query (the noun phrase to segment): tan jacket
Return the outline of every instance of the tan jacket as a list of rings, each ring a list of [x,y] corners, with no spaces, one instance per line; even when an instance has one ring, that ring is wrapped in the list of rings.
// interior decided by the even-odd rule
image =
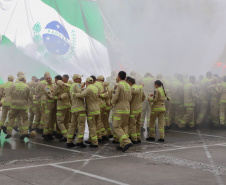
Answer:
[[[160,88],[155,89],[154,94],[154,96],[149,99],[149,103],[151,104],[151,110],[154,111],[166,111],[165,104],[166,97],[162,87],[158,87]]]
[[[85,111],[86,110],[84,100],[83,98],[79,98],[74,95],[77,93],[81,93],[82,91],[81,84],[77,83],[73,83],[75,84],[72,84],[71,89],[71,99],[72,103],[71,110],[72,113],[77,112]]]
[[[190,83],[187,83],[184,87],[184,106],[187,107],[194,107],[195,105],[196,100],[198,96],[197,95],[195,91],[194,85],[193,84],[189,82]]]
[[[174,79],[171,84],[170,87],[170,94],[171,96],[170,103],[174,104],[178,104],[183,105],[184,95],[184,87],[182,83],[176,79]]]
[[[105,110],[111,110],[112,109],[111,102],[112,95],[112,91],[109,86],[109,82],[105,82],[103,83],[104,89],[104,93],[100,94],[100,97],[103,99],[105,99],[106,105]]]
[[[7,82],[2,85],[3,100],[2,103],[3,101],[3,106],[10,106],[11,104],[12,99],[10,95],[10,89],[11,85],[15,84],[14,83],[10,81]]]
[[[140,86],[134,84],[131,88],[132,98],[131,102],[130,103],[130,110],[131,114],[130,112],[131,115],[138,114],[142,112],[142,103],[145,99],[145,96],[143,90]]]
[[[114,93],[111,102],[114,107],[114,111],[112,112],[119,114],[130,114],[130,102],[132,98],[131,89],[131,87],[124,81],[120,81],[117,86],[115,90],[115,95]]]
[[[53,97],[52,94],[55,88],[56,88],[56,84],[51,84],[53,85],[45,84],[47,85],[43,86],[43,91],[46,97],[45,100],[46,98],[45,102],[46,100],[46,113],[48,113],[48,111],[56,108],[57,101],[58,97]]]
[[[45,104],[46,102],[46,96],[44,92],[45,83],[47,86],[47,84],[46,80],[41,80],[43,81],[40,81],[36,88],[36,95],[37,93],[40,99],[37,101],[41,101],[42,104]]]
[[[224,82],[220,84],[219,89],[220,99],[220,103],[226,103],[226,82]]]
[[[104,90],[102,82],[96,81],[93,85],[97,87],[98,89],[98,94],[100,95],[104,93]],[[106,103],[104,99],[98,96],[99,102],[100,107],[102,108],[106,107]]]
[[[63,110],[71,107],[70,94],[70,87],[68,86],[61,86],[57,85],[51,94],[48,94],[49,97],[53,100],[57,100],[57,110]],[[61,97],[62,94],[66,93],[67,93],[68,97],[68,98],[62,100]]]
[[[101,114],[100,113],[99,98],[98,89],[95,85],[91,84],[85,89],[83,89],[81,93],[75,93],[74,96],[76,96],[78,98],[85,98],[87,113],[88,116],[97,115]]]
[[[210,104],[213,105],[218,105],[220,100],[219,89],[218,87],[220,86],[217,84],[213,84],[208,87],[208,91],[210,95]]]
[[[12,109],[23,109],[27,110],[29,105],[28,102],[28,101],[30,97],[30,90],[28,86],[28,85],[21,81],[20,82],[13,84],[10,87],[9,92],[12,99],[11,106]]]
[[[200,83],[199,90],[199,97],[201,101],[201,102],[208,103],[206,102],[210,100],[210,95],[208,91],[208,88],[211,84],[211,80],[207,78],[203,78]]]

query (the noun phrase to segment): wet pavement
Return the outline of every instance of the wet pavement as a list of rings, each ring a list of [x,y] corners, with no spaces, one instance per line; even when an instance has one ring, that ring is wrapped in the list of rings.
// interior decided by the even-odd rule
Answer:
[[[144,140],[144,136],[142,143],[134,146],[124,153],[115,149],[117,145],[107,142],[100,144],[98,149],[85,148],[85,149],[75,148],[67,148],[65,143],[61,143],[56,140],[49,142],[44,141],[39,134],[35,139],[26,139],[23,141],[19,141],[19,135],[15,133],[12,139],[4,139],[5,135],[2,133],[0,137],[0,184],[20,185],[33,184],[47,185],[54,184],[79,184],[84,185],[115,184],[132,184],[136,185],[163,184],[170,184],[174,185],[185,184],[226,184],[226,129],[210,129],[188,130],[180,130],[172,129],[166,131],[166,143],[155,142],[151,143]]]

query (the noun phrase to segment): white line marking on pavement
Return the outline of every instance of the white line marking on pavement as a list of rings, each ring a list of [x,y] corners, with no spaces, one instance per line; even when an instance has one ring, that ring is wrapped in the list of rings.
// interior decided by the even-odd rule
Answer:
[[[196,133],[186,132],[178,131],[170,130],[166,130],[170,132],[175,132],[188,134],[195,135],[199,135]],[[224,138],[226,137],[213,135],[204,134],[200,134],[203,136],[214,137],[220,138]]]
[[[207,145],[206,145],[204,140],[203,140],[201,132],[198,130],[197,131],[197,132],[200,138],[203,142],[202,145],[205,152],[208,160],[210,164],[211,165],[215,166],[214,160],[213,159],[208,149]],[[214,174],[215,177],[218,184],[220,185],[224,185],[224,184],[221,177],[218,175]]]
[[[21,167],[10,168],[4,169],[0,169],[0,172],[11,171],[15,170],[26,169],[38,167],[42,167],[52,165],[53,165],[57,164],[55,165],[64,164],[77,162],[81,162],[86,161],[91,159],[81,159],[81,160],[65,161],[64,162],[50,163],[38,165],[34,165]],[[124,157],[128,155],[118,155],[116,156],[104,157],[104,156],[101,158],[94,158],[90,160],[95,160],[108,159],[113,158]]]
[[[185,149],[200,148],[204,147],[202,146],[197,146],[185,147],[181,146],[180,148],[168,149],[162,150],[148,151],[142,153],[151,153],[162,152],[173,151]],[[226,146],[226,143],[220,143],[222,144],[218,144],[206,145],[207,146]],[[130,154],[132,154],[131,152]]]
[[[117,181],[110,179],[100,176],[92,174],[78,170],[77,170],[70,168],[54,164],[55,165],[51,165],[51,166],[62,169],[76,173],[90,177],[104,181],[120,185],[128,185],[128,184]]]

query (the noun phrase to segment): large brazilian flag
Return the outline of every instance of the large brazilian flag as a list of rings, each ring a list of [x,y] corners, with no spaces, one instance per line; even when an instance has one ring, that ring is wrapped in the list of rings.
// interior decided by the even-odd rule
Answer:
[[[5,76],[12,73],[15,74],[19,69],[29,75],[42,75],[46,71],[50,71],[52,75],[59,74],[72,74],[77,73],[86,76],[90,76],[91,74],[108,76],[110,73],[110,66],[104,31],[103,22],[97,3],[93,0],[7,0],[0,0],[0,35],[2,35],[2,41],[0,44],[0,52],[1,56],[0,63],[0,75]]]

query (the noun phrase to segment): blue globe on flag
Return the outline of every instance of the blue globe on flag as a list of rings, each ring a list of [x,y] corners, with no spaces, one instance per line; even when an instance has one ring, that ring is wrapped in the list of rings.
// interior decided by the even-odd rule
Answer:
[[[48,51],[56,55],[65,55],[68,51],[70,47],[69,42],[70,39],[67,31],[62,24],[61,24],[57,21],[53,21],[49,23],[46,25],[43,35],[43,42],[46,47]]]

